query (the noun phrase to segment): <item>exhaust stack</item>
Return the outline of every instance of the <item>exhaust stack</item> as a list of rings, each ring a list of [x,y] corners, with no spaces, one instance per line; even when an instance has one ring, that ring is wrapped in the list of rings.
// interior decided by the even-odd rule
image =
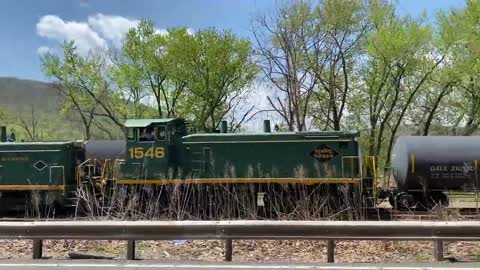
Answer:
[[[0,129],[0,142],[6,142],[7,140],[7,133],[6,128],[5,126],[1,126]]]
[[[271,133],[271,127],[270,120],[264,120],[264,123],[263,128],[265,133]]]
[[[222,122],[221,120],[221,133],[228,133],[228,126],[227,121],[223,120]]]

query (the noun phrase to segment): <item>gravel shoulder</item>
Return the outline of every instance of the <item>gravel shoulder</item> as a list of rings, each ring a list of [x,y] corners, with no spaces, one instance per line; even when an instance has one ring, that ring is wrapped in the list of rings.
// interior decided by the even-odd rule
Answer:
[[[340,263],[359,262],[425,262],[432,261],[432,242],[424,241],[336,241],[335,261]],[[272,261],[281,262],[326,262],[326,241],[264,240],[239,240],[233,242],[233,261],[242,262],[268,262]],[[173,260],[194,260],[211,262],[223,260],[223,242],[215,240],[204,241],[197,240],[193,241],[137,241],[137,257],[144,259]],[[118,241],[47,240],[44,244],[44,257],[59,259],[68,259],[68,252],[74,251],[99,255],[113,256],[119,259],[125,258],[126,250],[126,242]],[[445,257],[461,261],[480,261],[480,242],[447,242],[445,246]],[[25,240],[0,240],[0,259],[31,259],[31,241]]]

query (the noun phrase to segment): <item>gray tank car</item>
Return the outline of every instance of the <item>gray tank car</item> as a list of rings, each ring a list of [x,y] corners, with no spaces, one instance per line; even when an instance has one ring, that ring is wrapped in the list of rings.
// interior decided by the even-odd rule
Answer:
[[[448,204],[448,199],[444,191],[474,191],[479,185],[479,172],[478,163],[480,159],[480,136],[402,136],[397,139],[392,152],[392,172],[398,188],[390,196],[391,206],[412,207],[419,204],[426,208],[431,208],[432,205],[441,204]]]

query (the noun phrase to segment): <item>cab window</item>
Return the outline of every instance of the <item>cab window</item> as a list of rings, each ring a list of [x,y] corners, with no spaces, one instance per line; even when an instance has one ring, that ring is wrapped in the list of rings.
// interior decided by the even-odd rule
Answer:
[[[158,126],[157,129],[157,140],[160,141],[165,141],[167,138],[167,131],[165,126]]]
[[[137,131],[136,133],[137,129],[135,128],[129,128],[128,131],[128,133],[127,137],[128,141],[135,141],[136,139],[136,135]]]
[[[145,127],[147,128],[144,128],[141,136],[140,137],[140,141],[147,142],[153,141],[155,140],[154,133],[154,128],[150,127]]]

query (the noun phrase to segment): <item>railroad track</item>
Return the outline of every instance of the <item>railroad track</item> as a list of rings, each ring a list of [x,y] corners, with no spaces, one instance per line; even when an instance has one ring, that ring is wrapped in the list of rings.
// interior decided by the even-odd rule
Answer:
[[[396,210],[389,208],[377,208],[374,210],[373,208],[368,214],[368,220],[476,220],[480,220],[480,209],[472,208],[450,208],[438,210],[426,211],[419,211],[415,210],[407,211]]]
[[[407,211],[395,210],[391,208],[380,208],[371,208],[367,209],[366,219],[372,221],[404,220],[480,220],[480,209],[474,208],[449,208],[436,211],[415,211],[417,210]],[[88,221],[92,218],[79,216],[80,217],[67,216],[63,215],[52,218],[40,218],[12,216],[8,216],[0,217],[0,222],[22,222],[45,221]]]
[[[7,217],[0,217],[0,222],[24,222],[45,221],[90,221],[92,220],[86,217],[77,217],[77,218],[61,216],[52,218],[53,217],[47,218],[43,218],[23,217],[11,217],[5,216]]]

